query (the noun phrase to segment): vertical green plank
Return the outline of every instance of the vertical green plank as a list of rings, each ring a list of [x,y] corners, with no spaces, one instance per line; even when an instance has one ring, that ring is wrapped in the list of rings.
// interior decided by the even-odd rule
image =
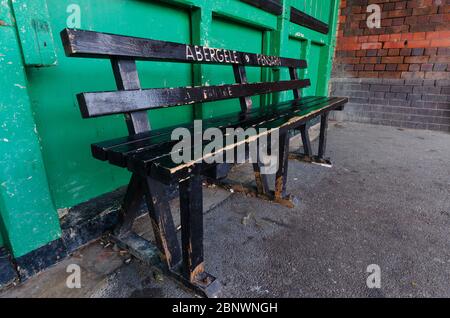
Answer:
[[[23,58],[25,65],[46,66],[50,66],[55,65],[57,61],[54,46],[54,42],[48,12],[46,0],[35,0],[31,1],[27,0],[14,0],[12,4],[17,25],[21,27],[18,29],[18,33],[22,50]]]
[[[0,76],[0,87],[2,88],[0,98],[0,154],[0,167],[0,212],[2,232],[14,256],[19,257],[59,237],[60,231],[57,214],[51,200],[45,171],[42,159],[37,129],[33,117],[28,96],[28,84],[25,77],[23,61],[19,45],[19,41],[9,1],[1,0],[0,5],[0,60],[0,74],[7,74],[7,76]]]
[[[295,53],[292,49],[289,44],[289,30],[290,11],[291,7],[288,0],[285,0],[282,2],[283,8],[282,16],[278,17],[278,21],[277,30],[273,32],[272,55],[286,57],[298,58]],[[289,71],[284,68],[274,69],[274,80],[276,81],[289,79]],[[277,103],[281,101],[294,98],[292,92],[273,93],[273,102]]]
[[[257,53],[262,53],[263,35],[263,31],[248,26],[243,24],[223,18],[215,17],[213,21],[209,39],[209,45],[213,47]],[[203,69],[204,71],[205,85],[218,85],[235,83],[234,73],[231,65],[220,66],[210,65],[205,65]],[[209,118],[233,112],[239,111],[240,107],[239,100],[234,99],[218,102],[207,103],[203,105],[203,118]],[[257,67],[246,67],[249,82],[257,82],[261,81],[261,68]],[[260,106],[261,96],[256,96],[252,98],[255,108]]]
[[[323,73],[324,79],[322,85],[318,87],[319,92],[323,95],[328,95],[329,91],[329,83],[331,76],[333,59],[336,45],[337,35],[337,25],[340,0],[330,0],[329,13],[329,30],[328,39],[329,43],[327,52],[322,53],[326,55],[323,59],[325,60],[325,64]]]
[[[207,7],[203,7],[199,8],[195,8],[191,14],[192,43],[193,45],[209,46],[209,32],[212,27],[212,11]],[[202,86],[205,84],[204,69],[204,65],[200,64],[193,64],[193,81],[195,86]],[[199,119],[203,118],[203,104],[196,104],[194,107],[194,118]]]

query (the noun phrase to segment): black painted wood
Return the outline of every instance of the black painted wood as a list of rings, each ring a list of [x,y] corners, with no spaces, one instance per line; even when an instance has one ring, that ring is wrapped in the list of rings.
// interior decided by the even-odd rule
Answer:
[[[181,238],[182,243],[183,273],[186,279],[190,281],[196,281],[204,271],[203,235],[203,200],[201,171],[200,166],[194,168],[192,177],[186,180],[181,181],[179,186],[180,198],[181,227],[182,231]]]
[[[295,68],[289,68],[290,76],[291,80],[298,80],[298,76],[297,69]],[[294,99],[299,99],[301,98],[301,94],[300,89],[296,88],[294,88],[293,91]]]
[[[119,217],[118,224],[116,228],[115,233],[117,236],[122,237],[127,235],[131,232],[134,221],[140,214],[142,204],[144,201],[144,183],[141,177],[137,174],[133,174],[130,180],[122,205],[121,209],[119,213]]]
[[[325,159],[324,157],[326,152],[327,138],[328,129],[328,125],[329,113],[326,113],[321,116],[320,134],[319,139],[319,144],[318,157],[321,159]]]
[[[197,103],[201,103],[266,94],[306,87],[310,85],[310,80],[298,80],[244,84],[237,84],[203,87],[198,87],[166,88],[126,91],[103,92],[93,93],[84,93],[77,95],[78,100],[83,117],[86,118],[140,111],[158,108],[179,106]]]
[[[0,290],[12,284],[16,279],[17,281],[17,273],[12,263],[10,253],[4,247],[0,247]]]
[[[258,109],[248,114],[244,117],[239,114],[231,115],[220,118],[211,119],[203,121],[203,130],[210,128],[216,128],[221,129],[224,133],[226,128],[232,128],[239,127],[244,128],[259,124],[263,122],[269,122],[280,117],[291,113],[292,108],[299,109],[316,106],[317,104],[326,102],[328,99],[324,97],[306,97],[301,103],[294,105],[292,101],[279,104],[278,107],[273,106],[267,109]],[[178,141],[171,141],[171,133],[160,136],[156,138],[148,138],[144,139],[140,142],[122,144],[119,139],[118,147],[110,147],[107,151],[106,156],[111,163],[118,166],[125,167],[129,158],[139,156],[143,156],[147,158],[147,154],[151,153],[152,158],[158,158],[172,152],[172,148]],[[193,136],[194,131],[192,126],[185,126]]]
[[[309,128],[307,124],[300,126],[301,135],[304,151],[305,155],[310,156],[312,156],[313,153],[311,144],[310,139],[309,132]]]
[[[233,65],[233,69],[236,82],[239,84],[247,84],[248,82],[247,78],[247,74],[244,66],[237,65]],[[250,111],[252,107],[252,101],[251,97],[247,96],[243,97],[240,97],[241,110],[245,113]]]
[[[176,230],[172,216],[168,199],[165,190],[165,186],[155,179],[149,178],[143,178],[144,187],[146,200],[152,225],[156,240],[157,246],[163,255],[163,258],[169,269],[175,268],[181,261],[181,253],[179,244],[176,233]]]
[[[289,148],[289,140],[290,140],[289,136],[288,131],[286,131],[280,135],[279,146],[279,165],[276,173],[275,182],[275,200],[282,200],[286,198],[287,194],[286,189],[288,168]]]
[[[258,54],[242,52],[232,50],[209,48],[200,46],[161,41],[104,33],[82,30],[66,29],[61,32],[61,36],[65,50],[67,56],[75,57],[110,58],[114,57],[122,59],[145,60],[208,64],[243,65],[262,67],[287,67],[306,68],[306,61],[289,58],[283,58]]]
[[[131,90],[139,90],[141,87],[136,66],[136,62],[132,60],[124,60],[112,59],[111,61],[114,75],[116,82],[117,87],[120,91]],[[148,131],[150,130],[150,126],[148,118],[148,115],[146,111],[140,111],[138,112],[129,112],[125,114],[126,121],[128,129],[130,135],[136,134]]]
[[[147,174],[160,180],[165,183],[170,183],[176,180],[190,177],[190,168],[198,161],[194,160],[191,162],[183,164],[176,164],[171,159],[171,153],[180,151],[172,146],[165,149],[169,150],[166,156],[155,156],[153,151],[140,153],[132,157],[128,158],[128,166],[131,171],[143,174]],[[340,107],[347,102],[346,99],[332,98],[322,102],[323,107],[316,105],[310,108],[315,110],[308,113],[308,109],[298,110],[293,110],[292,112],[283,114],[269,121],[265,120],[259,124],[254,124],[250,126],[242,126],[243,130],[252,126],[256,129],[265,128],[269,130],[274,129],[279,129],[281,135],[291,129],[298,128],[314,118],[332,110]],[[236,147],[236,144],[227,144],[224,139],[224,146],[232,146]]]
[[[296,24],[306,27],[310,29],[324,34],[328,34],[329,32],[329,28],[328,24],[325,23],[299,10],[293,7],[292,6],[291,11],[290,21]]]
[[[282,13],[282,8],[281,1],[279,0],[241,0],[241,1],[257,7],[263,10],[271,13],[277,15],[281,15]]]

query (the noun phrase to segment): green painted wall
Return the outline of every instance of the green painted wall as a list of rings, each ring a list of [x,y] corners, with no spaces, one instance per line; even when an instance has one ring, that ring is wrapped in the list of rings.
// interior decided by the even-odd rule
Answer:
[[[0,130],[1,163],[3,168],[0,172],[0,231],[5,242],[16,258],[60,236],[57,210],[70,207],[117,188],[128,183],[129,172],[92,159],[89,144],[127,134],[123,116],[82,120],[74,94],[84,91],[111,90],[115,88],[109,61],[65,58],[58,32],[67,26],[98,31],[124,34],[185,43],[189,43],[297,58],[307,58],[311,66],[300,75],[311,78],[313,86],[305,91],[305,95],[326,95],[331,65],[331,53],[334,42],[334,29],[328,36],[289,23],[290,4],[334,26],[338,0],[285,0],[283,16],[278,17],[237,0],[152,0],[0,0],[0,73],[9,75],[0,77],[0,120],[3,124]],[[138,67],[143,88],[170,86],[210,85],[234,82],[232,67],[148,62],[139,62]],[[154,128],[215,116],[239,109],[239,103],[235,100],[148,112]],[[248,68],[249,81],[273,80],[288,78],[286,71]],[[282,99],[293,98],[290,92],[272,96],[253,97],[255,107]]]
[[[41,146],[39,141],[40,137],[34,120],[28,93],[28,84],[23,63],[21,49],[9,1],[0,0],[0,20],[2,20],[0,28],[0,85],[1,89],[0,104],[0,168],[0,193],[1,231],[11,250],[15,256],[20,256],[41,246],[59,237],[60,231],[58,220],[49,190],[52,185],[47,180],[46,171],[42,158]]]

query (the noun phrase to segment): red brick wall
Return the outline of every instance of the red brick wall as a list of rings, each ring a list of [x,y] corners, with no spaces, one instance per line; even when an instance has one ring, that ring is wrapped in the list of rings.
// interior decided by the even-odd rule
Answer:
[[[347,117],[352,119],[399,126],[434,129],[450,131],[450,101],[449,97],[450,67],[450,0],[342,0],[341,3],[336,54],[333,69],[332,89],[335,95],[346,95],[354,99],[350,102],[353,115]],[[370,14],[366,12],[369,4],[378,4],[381,8],[381,28],[368,29],[366,20]],[[348,83],[365,84],[357,89]],[[357,108],[354,104],[361,104]]]
[[[426,79],[449,79],[450,75],[448,67],[450,60],[450,0],[342,0],[341,5],[341,14],[339,22],[338,41],[335,66],[339,66],[334,70],[339,75],[368,78],[379,77],[383,78]],[[369,29],[366,23],[368,14],[366,10],[368,4],[379,4],[382,9],[381,29]]]

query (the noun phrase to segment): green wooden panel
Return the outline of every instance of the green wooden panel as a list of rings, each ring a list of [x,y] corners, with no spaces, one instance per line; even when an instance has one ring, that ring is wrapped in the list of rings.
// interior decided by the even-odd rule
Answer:
[[[126,127],[123,116],[108,117],[91,120],[82,120],[75,97],[77,92],[115,89],[114,79],[109,61],[88,59],[77,59],[65,57],[58,32],[68,25],[67,20],[72,11],[67,10],[75,4],[80,7],[80,27],[85,29],[153,38],[184,43],[190,42],[190,19],[187,11],[153,2],[121,0],[80,0],[76,1],[48,0],[49,11],[56,41],[58,60],[58,66],[47,68],[28,68],[27,73],[30,93],[37,126],[41,140],[42,150],[53,201],[57,208],[69,207],[116,188],[127,183],[129,175],[125,169],[119,169],[93,159],[90,152],[90,143],[126,135]],[[143,87],[171,87],[192,85],[192,70],[190,65],[169,63],[139,62],[138,67]],[[175,110],[160,110],[149,112],[152,126],[156,128],[193,120],[193,110],[189,106]]]
[[[212,22],[211,38],[209,43],[211,47],[224,48],[249,52],[254,53],[262,53],[263,31],[232,21],[220,18],[215,18]],[[204,67],[204,85],[218,85],[235,83],[232,66],[218,66],[208,65]],[[221,115],[232,112],[238,111],[240,108],[239,100],[234,99],[225,101],[209,103],[203,105],[203,118],[208,118]],[[262,68],[248,67],[247,70],[248,82],[257,82],[261,81]],[[261,99],[260,95],[252,98],[253,102],[255,108],[260,107]]]
[[[310,15],[326,23],[330,23],[329,19],[333,0],[290,0],[290,4],[294,7],[309,15]]]

